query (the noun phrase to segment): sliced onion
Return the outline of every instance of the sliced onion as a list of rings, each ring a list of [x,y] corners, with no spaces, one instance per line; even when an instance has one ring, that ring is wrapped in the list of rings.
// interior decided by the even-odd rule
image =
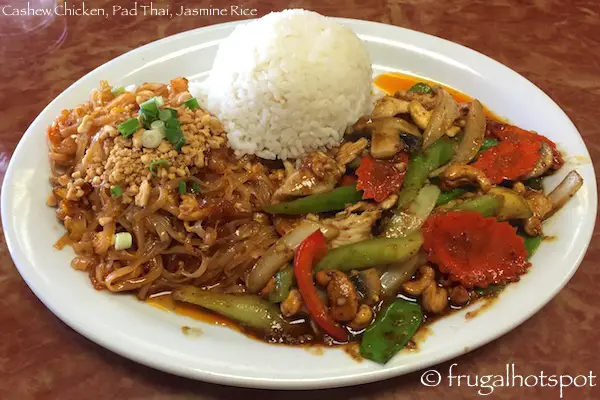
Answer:
[[[410,279],[414,275],[418,268],[426,263],[426,256],[423,252],[419,252],[413,257],[402,263],[391,265],[380,275],[381,293],[382,298],[396,296],[400,289],[402,284]]]
[[[425,185],[419,192],[415,199],[409,205],[406,209],[397,210],[386,225],[384,229],[383,236],[390,238],[395,238],[406,237],[420,228],[431,213],[435,205],[440,193],[440,189],[434,185]]]
[[[563,207],[571,197],[573,197],[583,184],[583,179],[576,170],[574,170],[569,172],[563,180],[548,196],[552,202],[552,208],[550,212],[543,217],[547,219]]]
[[[299,246],[301,242],[319,228],[328,241],[338,236],[339,230],[332,226],[322,224],[308,220],[304,220],[295,228],[272,245],[258,261],[248,275],[246,283],[249,292],[254,293],[258,293],[266,285],[269,280],[277,271],[294,257],[295,250]]]
[[[443,89],[439,89],[438,93],[439,99],[437,104],[432,113],[432,115],[423,135],[423,150],[429,147],[445,134],[446,131],[452,126],[454,122],[460,115],[457,103],[451,95]]]
[[[466,123],[463,137],[451,162],[469,163],[473,159],[483,144],[486,127],[486,118],[482,104],[477,100],[473,100],[470,106],[469,112],[466,118]]]

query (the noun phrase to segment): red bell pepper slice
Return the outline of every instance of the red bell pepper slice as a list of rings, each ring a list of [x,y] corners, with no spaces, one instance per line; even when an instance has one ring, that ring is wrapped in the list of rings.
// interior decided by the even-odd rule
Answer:
[[[348,332],[334,320],[328,313],[317,292],[313,282],[313,268],[317,261],[323,257],[327,251],[326,239],[320,230],[316,230],[301,243],[297,249],[294,261],[294,272],[299,290],[306,306],[317,324],[330,336],[334,339],[340,342],[344,342],[348,341]]]

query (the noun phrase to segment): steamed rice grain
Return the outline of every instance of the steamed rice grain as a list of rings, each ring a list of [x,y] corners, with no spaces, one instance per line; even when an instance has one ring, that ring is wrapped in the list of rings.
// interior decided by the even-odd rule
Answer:
[[[222,121],[227,132],[229,144],[239,154],[254,154],[267,159],[280,159],[297,158],[314,150],[332,147],[339,144],[347,127],[355,122],[363,115],[369,114],[372,108],[371,87],[372,70],[369,56],[363,43],[351,30],[317,13],[301,10],[287,10],[282,12],[272,13],[260,19],[238,27],[220,46],[210,75],[203,86],[207,109]]]

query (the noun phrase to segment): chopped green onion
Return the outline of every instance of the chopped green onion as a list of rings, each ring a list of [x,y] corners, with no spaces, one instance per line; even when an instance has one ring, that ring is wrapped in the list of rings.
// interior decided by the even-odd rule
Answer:
[[[179,128],[181,124],[179,120],[175,118],[172,118],[166,121],[165,120],[165,124],[166,128],[170,129]]]
[[[155,119],[152,115],[141,112],[139,116],[139,120],[143,127],[150,130],[151,124]]]
[[[199,194],[201,191],[200,187],[197,182],[193,182],[191,190],[192,190],[192,193]]]
[[[141,128],[140,122],[135,118],[132,118],[125,121],[118,125],[118,129],[121,134],[125,137],[129,137],[139,129]]]
[[[187,186],[185,181],[181,181],[178,186],[178,190],[180,194],[185,194],[187,191]]]
[[[155,160],[157,161],[152,161],[149,166],[149,169],[152,174],[156,175],[155,167],[160,166],[168,167],[171,165],[168,161],[164,160]]]
[[[186,144],[186,141],[182,131],[178,128],[167,128],[165,132],[165,136],[169,142],[173,145],[175,150],[178,151]]]
[[[128,232],[120,232],[122,233],[117,233],[114,238],[114,246],[116,250],[123,250],[128,249],[132,246],[132,242],[133,240],[132,235]]]
[[[198,101],[196,98],[192,98],[188,100],[183,103],[190,109],[193,110],[199,108],[200,108],[200,106]]]
[[[117,198],[122,196],[123,194],[123,190],[119,185],[115,185],[110,188],[110,193],[113,198]]]
[[[167,128],[165,131],[165,136],[168,141],[172,144],[174,144],[178,142],[183,135],[182,131],[178,128]]]
[[[183,146],[187,144],[185,137],[182,136],[180,140],[176,143],[174,145],[174,150],[179,151],[180,151]]]
[[[156,130],[160,131],[164,136],[165,130],[165,123],[161,120],[156,120],[151,123],[150,127],[152,130]]]
[[[116,97],[117,96],[121,95],[121,94],[125,93],[125,88],[121,86],[119,87],[113,87],[111,91],[112,95]]]
[[[164,100],[162,96],[158,96],[154,98],[157,106],[160,108],[160,107],[164,106]]]
[[[145,130],[142,135],[141,139],[143,147],[153,149],[159,147],[162,141],[163,137],[162,133],[156,129],[151,129],[149,130]]]
[[[153,115],[151,116],[158,117],[159,111],[158,105],[157,102],[156,97],[153,97],[141,104],[140,107],[143,113]]]
[[[177,110],[170,108],[165,108],[159,111],[159,119],[162,121],[168,121],[166,120],[177,118]]]

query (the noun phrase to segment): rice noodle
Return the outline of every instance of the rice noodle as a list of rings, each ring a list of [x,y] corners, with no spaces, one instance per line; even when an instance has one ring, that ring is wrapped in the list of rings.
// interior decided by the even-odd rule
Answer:
[[[140,207],[134,200],[137,192],[126,192],[116,197],[111,191],[114,185],[105,181],[86,183],[77,199],[67,199],[66,176],[71,183],[87,174],[100,163],[107,164],[114,141],[119,137],[112,136],[120,122],[135,115],[138,100],[150,94],[174,100],[179,94],[166,85],[149,83],[141,86],[134,92],[113,96],[107,83],[103,82],[100,88],[91,94],[89,103],[62,112],[48,130],[48,144],[50,149],[52,194],[57,199],[56,212],[68,232],[55,244],[58,249],[70,244],[78,256],[72,262],[72,268],[87,272],[94,287],[115,292],[134,292],[141,300],[159,291],[171,290],[186,283],[234,293],[242,291],[246,275],[260,256],[279,238],[268,217],[257,222],[252,215],[262,210],[278,187],[269,177],[271,170],[251,156],[236,157],[227,149],[214,149],[206,156],[204,168],[193,168],[190,174],[183,177],[148,175],[151,189],[146,206]],[[198,187],[201,194],[193,192],[198,211],[194,217],[182,215],[183,196],[178,192],[182,181],[189,187]],[[131,248],[119,251],[114,248],[115,234],[129,232],[133,239]],[[90,130],[76,130],[87,116],[91,126]],[[187,91],[187,85],[179,85],[182,91]]]

